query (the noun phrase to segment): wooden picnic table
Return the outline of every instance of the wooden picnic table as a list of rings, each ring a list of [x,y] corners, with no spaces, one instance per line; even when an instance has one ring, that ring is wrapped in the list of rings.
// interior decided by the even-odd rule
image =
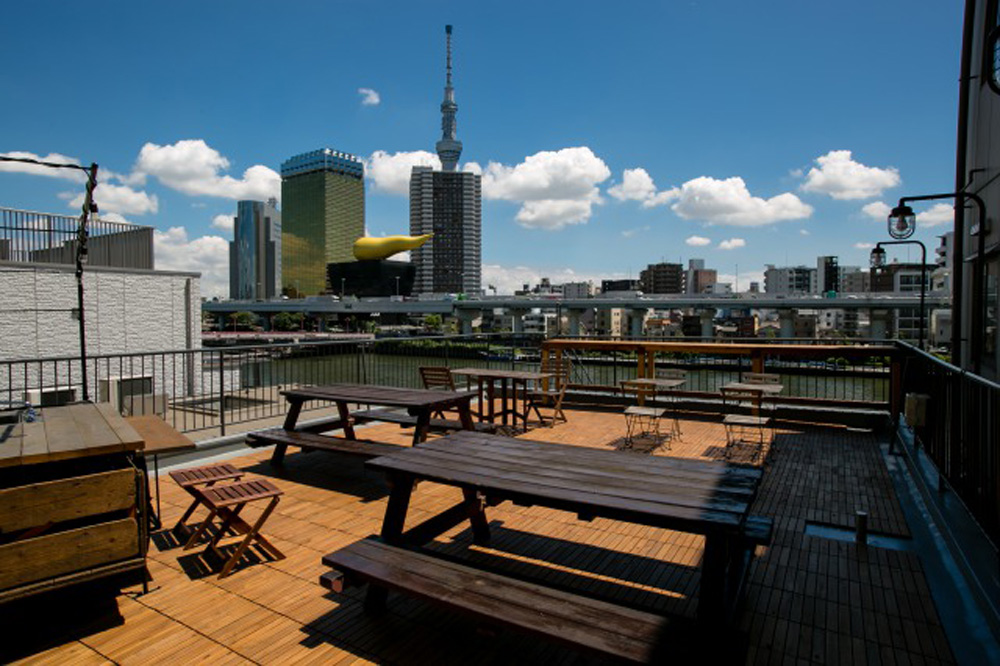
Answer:
[[[338,406],[339,421],[330,425],[329,430],[340,429],[347,440],[357,440],[354,429],[350,409],[350,404],[377,405],[407,409],[408,415],[416,418],[413,445],[425,442],[431,422],[432,413],[441,410],[458,409],[460,426],[471,431],[474,427],[470,405],[472,394],[449,391],[341,383],[286,390],[281,392],[289,403],[289,409],[282,429],[291,432],[296,430],[296,425],[304,403],[315,400],[333,402]],[[281,465],[288,443],[276,443],[271,462],[276,465]],[[378,410],[368,410],[366,420],[380,420]],[[391,420],[391,416],[386,413],[386,420]]]
[[[527,393],[527,385],[529,381],[539,382],[556,377],[554,373],[544,372],[478,368],[460,368],[452,371],[453,375],[464,376],[477,379],[478,388],[477,392],[479,403],[480,417],[494,424],[497,417],[501,417],[503,425],[508,425],[508,415],[511,415],[512,425],[516,428],[519,417],[527,430],[528,415],[524,399]],[[501,397],[501,409],[497,413],[493,397],[499,393]],[[520,386],[521,404],[520,409],[518,398]]]
[[[366,464],[387,474],[391,491],[380,536],[385,544],[415,548],[468,519],[477,545],[488,543],[490,536],[485,507],[509,500],[519,505],[537,505],[571,512],[588,521],[598,517],[705,535],[698,614],[700,621],[728,620],[736,604],[754,542],[747,528],[750,508],[763,473],[759,468],[709,461],[627,454],[621,452],[463,432],[458,432],[426,444],[371,460]],[[404,532],[407,511],[416,481],[428,480],[461,488],[465,500]],[[384,602],[385,588],[369,586],[369,605],[375,607]]]

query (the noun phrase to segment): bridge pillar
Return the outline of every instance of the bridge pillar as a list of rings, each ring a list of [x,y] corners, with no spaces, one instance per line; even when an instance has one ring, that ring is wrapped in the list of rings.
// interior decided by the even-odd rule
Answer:
[[[469,335],[473,333],[473,322],[476,317],[476,310],[461,309],[456,311],[460,324],[461,333],[464,335]]]
[[[790,339],[795,337],[794,323],[795,311],[792,309],[781,309],[778,313],[780,329],[779,332],[779,337],[783,339]]]
[[[882,340],[887,339],[888,335],[891,311],[883,309],[869,309],[870,325],[869,338],[873,340]]]
[[[582,335],[581,326],[581,317],[585,311],[581,309],[567,309],[568,325],[568,335],[572,337],[577,337]]]
[[[519,334],[523,333],[524,329],[523,317],[530,311],[525,309],[518,309],[512,308],[507,310],[513,319],[513,332]]]
[[[698,311],[701,324],[701,338],[709,340],[714,339],[714,319],[717,311],[713,308],[705,308]]]
[[[648,310],[646,309],[631,309],[627,310],[628,318],[629,316],[630,335],[631,338],[636,339],[643,337],[643,328],[645,316]]]

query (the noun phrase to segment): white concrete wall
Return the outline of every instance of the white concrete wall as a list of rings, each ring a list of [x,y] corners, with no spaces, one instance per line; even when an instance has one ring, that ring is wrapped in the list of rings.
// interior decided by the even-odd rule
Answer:
[[[84,272],[84,298],[88,358],[108,354],[129,354],[200,348],[200,290],[198,274],[89,268]],[[22,365],[5,366],[1,362],[28,359],[70,357],[79,358],[79,324],[75,314],[77,306],[77,283],[72,267],[0,263],[0,400],[20,400],[23,386],[74,386],[79,389],[81,374],[78,362],[31,364],[26,371]],[[99,375],[154,375],[156,384],[153,392],[173,396],[199,391],[200,359],[195,355],[177,355],[155,358],[96,359],[87,364],[93,374],[95,367]]]

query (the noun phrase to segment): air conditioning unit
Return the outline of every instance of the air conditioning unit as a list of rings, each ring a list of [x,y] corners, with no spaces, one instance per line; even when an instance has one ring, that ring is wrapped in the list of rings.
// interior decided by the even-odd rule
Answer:
[[[122,414],[132,414],[140,411],[134,408],[145,402],[145,398],[152,397],[154,390],[154,381],[152,375],[123,375],[119,376],[111,376],[98,380],[98,398],[100,402],[109,402]]]
[[[24,394],[24,401],[34,406],[46,407],[51,406],[58,406],[79,400],[77,387],[71,386],[54,386],[27,390]]]

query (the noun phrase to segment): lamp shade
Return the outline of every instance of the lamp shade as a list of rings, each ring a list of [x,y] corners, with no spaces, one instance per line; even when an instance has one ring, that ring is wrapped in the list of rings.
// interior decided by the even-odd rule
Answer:
[[[913,235],[916,227],[916,217],[912,208],[906,205],[901,204],[892,209],[888,217],[888,231],[890,236],[895,239],[906,239]]]
[[[875,269],[881,268],[885,265],[886,257],[886,253],[885,249],[877,245],[871,252],[870,257],[870,268]]]

